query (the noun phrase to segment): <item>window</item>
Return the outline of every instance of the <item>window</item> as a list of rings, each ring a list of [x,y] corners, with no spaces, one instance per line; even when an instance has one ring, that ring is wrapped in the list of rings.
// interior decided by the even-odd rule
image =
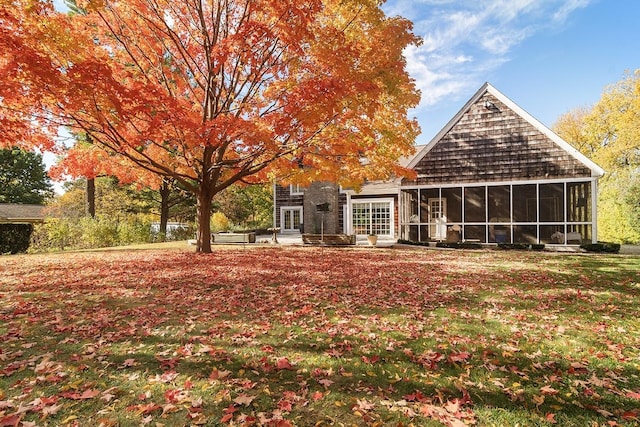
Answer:
[[[303,188],[299,185],[301,184],[291,184],[289,188],[291,197],[292,196],[296,196],[303,195],[304,193]]]
[[[464,220],[466,222],[486,222],[486,212],[485,191],[486,187],[466,187],[464,193],[464,201],[465,205]]]
[[[354,200],[352,203],[352,214],[353,234],[360,235],[373,234],[387,236],[393,236],[393,228],[393,201],[362,201]]]

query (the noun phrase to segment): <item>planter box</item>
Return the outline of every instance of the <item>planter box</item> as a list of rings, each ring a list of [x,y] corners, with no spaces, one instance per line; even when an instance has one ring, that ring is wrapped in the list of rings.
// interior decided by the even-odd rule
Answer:
[[[356,245],[356,235],[338,234],[317,234],[303,233],[302,236],[302,240],[304,244],[313,244],[317,245],[322,244],[335,246],[342,245]]]

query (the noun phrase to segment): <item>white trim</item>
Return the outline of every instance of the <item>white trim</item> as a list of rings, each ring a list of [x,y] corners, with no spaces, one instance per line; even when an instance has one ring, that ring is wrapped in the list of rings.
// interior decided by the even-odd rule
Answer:
[[[410,189],[433,188],[471,187],[484,186],[494,186],[515,185],[538,184],[560,183],[571,182],[591,182],[595,180],[591,177],[579,177],[577,178],[563,178],[549,179],[527,180],[501,181],[483,181],[465,182],[433,184],[423,184],[405,185],[401,187],[401,190]]]
[[[592,208],[592,243],[598,243],[598,218],[597,211],[598,213],[597,206],[597,197],[599,189],[598,188],[598,181],[596,177],[592,181],[591,192],[592,192],[591,196]]]
[[[280,229],[281,233],[294,233],[299,232],[299,229],[284,229],[284,212],[287,211],[296,211],[296,210],[300,212],[300,221],[302,224],[304,216],[303,215],[304,211],[302,206],[280,206]]]

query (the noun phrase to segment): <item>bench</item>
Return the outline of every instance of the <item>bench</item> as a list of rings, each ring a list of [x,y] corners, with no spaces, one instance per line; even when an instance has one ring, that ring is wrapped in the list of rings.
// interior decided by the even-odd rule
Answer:
[[[317,245],[322,244],[335,246],[346,245],[356,245],[356,235],[338,234],[320,234],[302,233],[302,240],[304,244],[313,244]]]
[[[256,234],[252,232],[250,233],[218,233],[212,234],[212,243],[256,243]]]

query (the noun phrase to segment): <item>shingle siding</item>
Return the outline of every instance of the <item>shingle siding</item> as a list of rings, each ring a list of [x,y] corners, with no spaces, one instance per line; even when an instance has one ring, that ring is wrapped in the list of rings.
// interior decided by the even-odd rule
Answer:
[[[584,177],[591,177],[591,170],[536,128],[487,92],[483,97],[479,98],[460,119],[425,156],[415,167],[418,176],[416,184],[426,184],[462,183]],[[489,102],[496,106],[498,110],[491,110],[485,107],[485,102]]]

